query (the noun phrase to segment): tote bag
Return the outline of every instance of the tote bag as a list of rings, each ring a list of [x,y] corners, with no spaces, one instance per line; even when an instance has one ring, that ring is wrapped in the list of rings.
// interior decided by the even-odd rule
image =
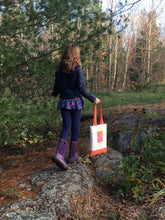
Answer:
[[[94,109],[93,126],[90,126],[90,156],[92,156],[103,153],[107,152],[107,124],[104,124],[102,114],[101,103],[99,103],[100,122],[101,123],[97,125],[97,107],[95,103]]]

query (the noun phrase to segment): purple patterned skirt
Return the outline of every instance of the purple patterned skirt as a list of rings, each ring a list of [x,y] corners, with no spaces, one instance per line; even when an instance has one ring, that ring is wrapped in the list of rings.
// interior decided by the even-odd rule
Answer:
[[[57,109],[65,108],[66,109],[84,109],[85,107],[85,106],[84,102],[82,98],[75,98],[73,99],[60,99],[57,106]]]

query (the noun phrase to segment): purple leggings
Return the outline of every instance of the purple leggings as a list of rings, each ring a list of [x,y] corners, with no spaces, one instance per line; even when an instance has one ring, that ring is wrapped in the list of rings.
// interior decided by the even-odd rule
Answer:
[[[71,141],[76,141],[78,140],[79,132],[79,128],[81,117],[81,109],[74,109],[70,110],[66,109],[61,109],[61,113],[63,122],[63,126],[60,136],[60,138],[62,138],[66,140],[67,140],[67,138],[69,134],[69,133],[71,129]]]

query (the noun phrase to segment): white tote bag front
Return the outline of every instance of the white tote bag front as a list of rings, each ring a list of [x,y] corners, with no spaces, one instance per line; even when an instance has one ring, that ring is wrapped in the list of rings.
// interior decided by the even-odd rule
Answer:
[[[104,124],[102,116],[101,102],[99,105],[100,113],[100,124],[97,125],[97,107],[95,103],[94,110],[94,115],[93,122],[93,126],[90,126],[90,156],[93,156],[99,154],[108,152],[107,151],[107,124]]]

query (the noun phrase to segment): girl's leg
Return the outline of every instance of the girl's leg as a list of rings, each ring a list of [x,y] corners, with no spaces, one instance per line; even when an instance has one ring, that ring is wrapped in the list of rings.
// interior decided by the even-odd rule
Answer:
[[[72,119],[71,114],[71,110],[63,109],[61,109],[62,120],[63,122],[63,126],[60,136],[60,138],[62,138],[66,140],[67,140],[67,138],[71,128]]]
[[[81,110],[72,110],[71,116],[72,118],[72,124],[71,133],[72,131],[71,138],[70,149],[68,161],[69,163],[73,163],[78,158],[78,154],[76,153],[77,143],[79,132],[79,128],[81,117]]]
[[[65,161],[64,157],[66,150],[67,152],[68,145],[66,141],[71,127],[71,116],[70,111],[65,109],[61,109],[61,113],[63,122],[63,127],[60,135],[60,139],[57,145],[57,150],[55,154],[54,154],[52,158],[53,162],[55,162],[59,168],[63,170],[67,170],[69,167],[67,163]]]
[[[71,135],[71,141],[77,141],[78,139],[79,133],[79,129],[81,118],[81,111],[83,110],[79,109],[74,109],[76,110],[72,110],[71,113],[71,121],[72,119],[71,130],[72,134]]]

